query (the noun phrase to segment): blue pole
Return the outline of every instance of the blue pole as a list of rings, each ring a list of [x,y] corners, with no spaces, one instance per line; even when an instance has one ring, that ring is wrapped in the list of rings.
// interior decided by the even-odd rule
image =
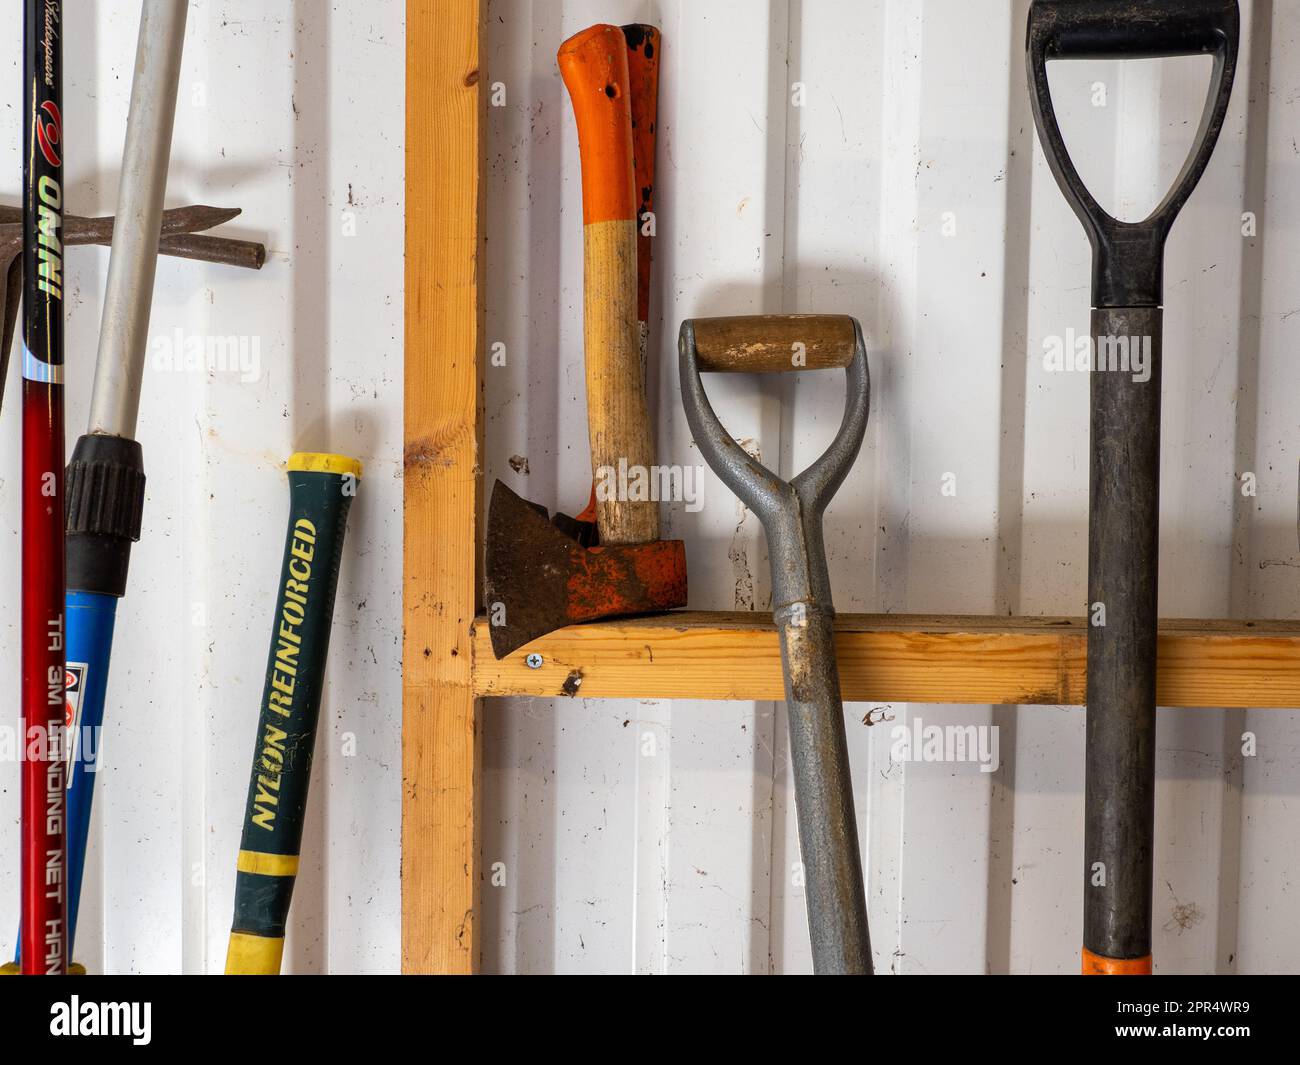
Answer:
[[[66,596],[69,741],[68,803],[69,949],[70,957],[76,929],[97,768],[110,658],[118,598],[110,595],[71,591]]]
[[[94,785],[97,772],[110,657],[118,597],[109,595],[69,590],[65,600],[67,623],[66,665],[66,707],[67,747],[69,762],[67,777],[68,901],[68,953],[72,955],[90,824]]]

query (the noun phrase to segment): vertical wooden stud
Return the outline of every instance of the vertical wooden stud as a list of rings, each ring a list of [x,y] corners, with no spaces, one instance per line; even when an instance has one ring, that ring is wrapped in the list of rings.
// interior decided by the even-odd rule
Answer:
[[[478,69],[484,0],[407,0],[406,57],[404,544],[403,551],[402,970],[409,973],[470,973],[478,967],[477,904],[480,877],[477,823],[481,758],[469,636],[479,596],[476,589],[481,441],[483,188],[481,138],[483,101]]]

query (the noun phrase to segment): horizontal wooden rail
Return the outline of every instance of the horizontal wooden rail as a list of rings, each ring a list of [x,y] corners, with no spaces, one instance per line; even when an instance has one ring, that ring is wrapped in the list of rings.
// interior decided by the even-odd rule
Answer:
[[[778,640],[770,618],[746,613],[683,613],[574,626],[550,634],[499,662],[492,656],[486,618],[475,620],[472,638],[475,694],[775,701],[784,697]],[[1085,691],[1086,631],[1084,619],[878,615],[847,614],[837,617],[837,647],[844,699],[848,701],[1052,705],[1082,704]],[[1236,621],[1167,620],[1160,623],[1158,704],[1170,707],[1300,708],[1300,621]],[[541,656],[537,668],[528,666],[529,655]]]

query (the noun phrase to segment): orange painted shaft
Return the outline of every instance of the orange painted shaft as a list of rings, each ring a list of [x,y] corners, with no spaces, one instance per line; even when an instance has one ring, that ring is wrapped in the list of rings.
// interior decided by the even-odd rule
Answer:
[[[1148,954],[1140,958],[1129,959],[1111,958],[1096,954],[1083,947],[1082,952],[1082,975],[1152,975],[1152,956]]]

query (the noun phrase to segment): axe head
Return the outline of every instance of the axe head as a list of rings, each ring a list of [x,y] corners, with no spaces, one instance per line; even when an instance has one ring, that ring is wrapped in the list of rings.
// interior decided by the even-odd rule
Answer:
[[[685,549],[682,541],[658,541],[634,545],[611,545],[585,548],[554,526],[538,509],[497,480],[490,501],[486,550],[486,588],[489,628],[494,655],[500,659],[533,640],[566,625],[605,618],[659,612],[686,605],[687,593]]]

